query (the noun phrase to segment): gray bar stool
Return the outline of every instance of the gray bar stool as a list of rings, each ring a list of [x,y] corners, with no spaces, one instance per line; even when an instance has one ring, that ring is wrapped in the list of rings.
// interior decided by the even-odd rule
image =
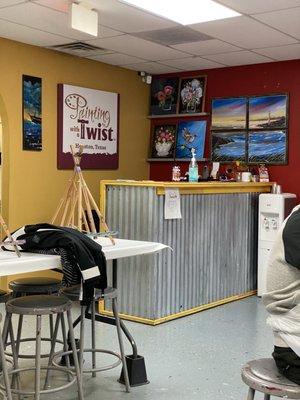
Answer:
[[[269,358],[265,358],[263,359],[253,360],[244,365],[241,372],[242,379],[249,387],[247,400],[253,400],[255,395],[255,390],[264,393],[264,400],[270,400],[271,396],[292,399],[300,399],[300,386],[290,381],[282,375],[279,372],[273,359]]]
[[[117,301],[117,289],[112,288],[108,288],[103,291],[99,289],[95,289],[95,295],[93,301],[87,305],[81,305],[81,313],[79,318],[72,324],[75,325],[80,321],[80,339],[79,360],[82,373],[91,373],[94,378],[97,372],[108,370],[116,367],[122,362],[126,392],[130,392],[130,386],[122,336],[122,332],[120,324],[120,320],[118,312]],[[111,300],[113,313],[115,319],[120,352],[120,355],[110,350],[100,349],[96,348],[96,338],[95,315],[96,301],[100,300]],[[91,308],[91,336],[92,348],[84,348],[84,334],[85,316],[89,311]],[[96,365],[96,353],[102,353],[111,354],[119,359],[114,363],[106,366],[98,367]],[[73,301],[79,301],[80,291],[80,285],[77,285],[61,289],[61,293],[66,297]],[[83,368],[83,352],[92,353],[92,369]],[[55,361],[53,365],[57,365]]]
[[[41,394],[53,393],[66,388],[77,382],[79,400],[83,400],[82,380],[79,365],[74,336],[71,313],[71,301],[62,296],[40,295],[20,297],[8,301],[6,304],[6,315],[3,330],[3,337],[6,338],[9,332],[12,347],[13,363],[13,370],[8,373],[12,375],[13,382],[16,381],[16,386],[11,389],[12,393],[20,395],[34,395],[35,400],[39,400]],[[19,368],[18,364],[17,343],[14,338],[12,319],[13,314],[25,316],[32,315],[36,316],[36,334],[35,367]],[[52,365],[52,361],[55,353],[55,347],[59,326],[61,326],[64,342],[64,349],[67,350],[68,346],[64,320],[64,314],[66,314],[68,323],[70,341],[75,368],[75,376],[70,367],[57,367]],[[55,315],[57,316],[51,343],[51,348],[49,356],[48,365],[41,367],[41,328],[42,316]],[[69,379],[68,383],[52,389],[46,389],[48,386],[50,370],[58,370],[63,371],[68,375]],[[34,391],[24,390],[20,390],[20,372],[29,370],[35,370],[35,387]],[[46,370],[46,376],[43,390],[41,390],[41,369]]]
[[[12,291],[12,298],[16,298],[21,296],[36,295],[45,295],[58,294],[61,286],[61,280],[53,278],[45,277],[32,277],[28,278],[17,278],[13,280],[9,283],[9,287]],[[22,328],[23,319],[23,315],[19,315],[17,339],[18,347],[20,343],[35,340],[35,338],[29,338],[21,339],[20,332]],[[54,324],[52,315],[49,315],[50,329],[50,337],[42,338],[42,341],[51,341],[51,337],[53,336],[53,329]],[[34,358],[34,356],[30,355],[19,354],[19,358]],[[49,354],[43,354],[42,357],[49,357]],[[10,353],[6,352],[7,355],[13,355]],[[19,348],[17,348],[17,352],[19,353]]]

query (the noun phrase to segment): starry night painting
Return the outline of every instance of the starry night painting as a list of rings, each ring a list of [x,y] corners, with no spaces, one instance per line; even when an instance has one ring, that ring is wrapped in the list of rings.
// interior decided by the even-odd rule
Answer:
[[[28,150],[41,151],[42,149],[42,97],[41,99],[42,82],[41,78],[23,75],[23,150]]]
[[[269,96],[251,97],[249,100],[249,129],[284,129],[287,125],[287,105],[288,99],[287,95],[267,95]]]
[[[212,119],[211,130],[241,130],[246,129],[247,102],[247,98],[222,98],[218,99],[212,99]]]
[[[249,150],[248,161],[252,163],[262,163],[283,164],[287,162],[287,136],[285,130],[271,130],[269,131],[256,131],[249,133]]]
[[[190,159],[192,155],[191,151],[193,147],[195,149],[196,159],[202,159],[204,154],[204,150],[206,129],[206,120],[199,120],[197,121],[180,121],[178,126],[177,135],[175,155],[175,159]]]

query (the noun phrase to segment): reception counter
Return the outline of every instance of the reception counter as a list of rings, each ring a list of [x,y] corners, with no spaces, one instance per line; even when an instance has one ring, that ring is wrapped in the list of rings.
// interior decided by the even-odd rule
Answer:
[[[217,182],[195,183],[184,183],[141,181],[100,181],[100,208],[110,229],[118,232],[120,238],[164,243],[174,249],[154,255],[141,256],[120,260],[118,267],[119,306],[123,318],[154,325],[254,294],[256,290],[257,266],[257,217],[259,193],[271,192],[272,183]],[[164,214],[165,188],[179,188],[182,219],[165,220]],[[105,309],[101,312],[109,314],[109,310]]]

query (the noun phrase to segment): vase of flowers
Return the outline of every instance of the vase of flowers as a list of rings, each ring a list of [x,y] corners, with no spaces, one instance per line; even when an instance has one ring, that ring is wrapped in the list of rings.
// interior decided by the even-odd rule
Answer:
[[[160,108],[165,111],[169,111],[171,110],[174,99],[173,92],[174,94],[174,89],[172,86],[168,85],[165,85],[163,89],[156,93],[155,97],[158,99],[159,105]]]
[[[203,95],[203,89],[202,89],[200,81],[197,79],[193,79],[190,81],[186,82],[180,93],[182,104],[183,104],[185,108],[184,112],[188,113],[192,113],[196,112],[197,108],[199,105],[201,101],[201,99]]]
[[[175,139],[175,131],[174,127],[170,125],[171,126],[162,126],[158,127],[155,131],[155,144],[154,142],[155,150],[155,156],[158,157],[166,157],[170,155],[171,155],[172,147],[174,147]]]

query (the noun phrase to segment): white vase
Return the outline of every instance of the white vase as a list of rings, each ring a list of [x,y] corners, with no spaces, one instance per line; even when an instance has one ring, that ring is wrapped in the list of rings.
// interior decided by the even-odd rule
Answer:
[[[157,156],[162,157],[166,156],[168,155],[172,145],[172,142],[157,142],[155,145],[156,153],[157,151]]]

